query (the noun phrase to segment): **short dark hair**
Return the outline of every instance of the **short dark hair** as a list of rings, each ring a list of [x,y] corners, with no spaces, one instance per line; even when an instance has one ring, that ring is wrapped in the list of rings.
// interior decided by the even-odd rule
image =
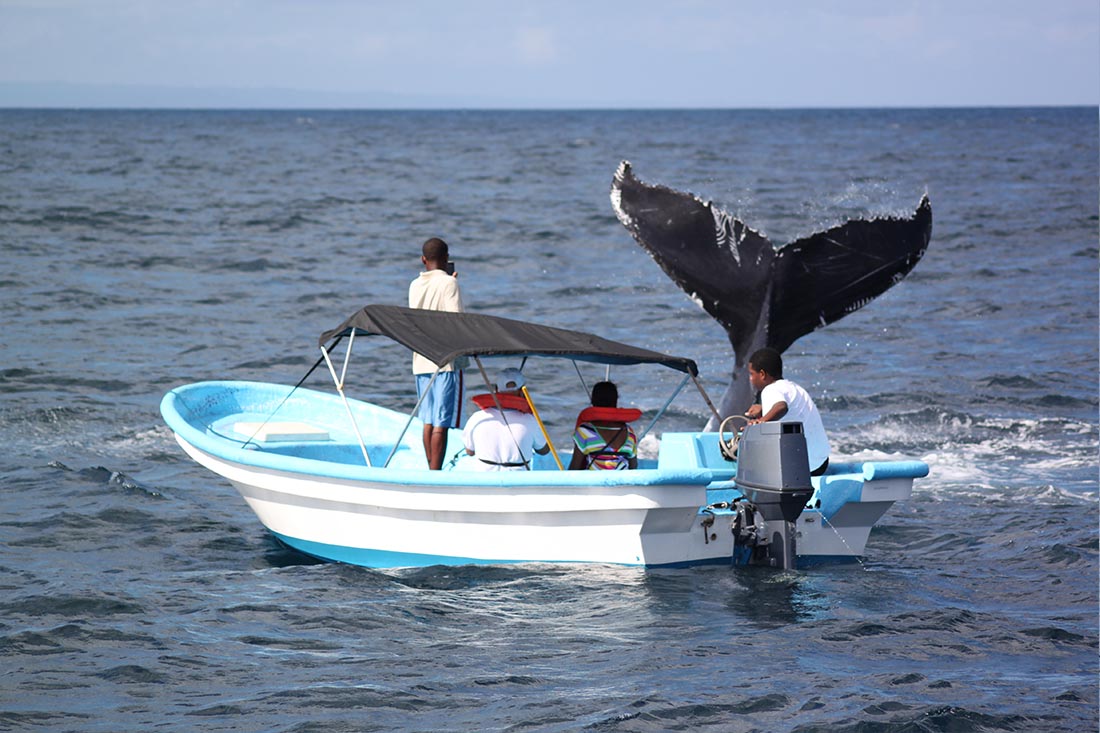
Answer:
[[[617,407],[618,395],[617,387],[613,382],[607,381],[602,381],[595,384],[592,390],[591,401],[592,405],[596,407]]]
[[[422,250],[422,255],[426,261],[438,263],[445,263],[449,255],[449,249],[447,243],[443,240],[434,236],[423,243]]]
[[[777,350],[767,347],[755,351],[750,358],[749,363],[754,370],[763,372],[774,378],[782,379],[783,366],[781,354]]]

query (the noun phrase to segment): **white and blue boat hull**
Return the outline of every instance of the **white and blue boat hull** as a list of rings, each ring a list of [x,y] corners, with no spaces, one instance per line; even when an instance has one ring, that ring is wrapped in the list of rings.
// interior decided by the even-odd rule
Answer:
[[[337,396],[307,390],[254,382],[205,382],[177,388],[166,395],[160,408],[180,445],[196,462],[231,481],[267,530],[291,547],[319,558],[379,568],[437,565],[560,562],[607,563],[653,567],[740,562],[727,507],[739,493],[732,481],[737,467],[719,456],[716,433],[675,433],[662,436],[659,458],[631,472],[560,471],[548,456],[527,472],[487,472],[470,470],[461,462],[445,471],[428,472],[419,442],[421,426],[414,420],[395,450],[393,444],[410,418],[381,407],[351,400],[346,408]],[[838,464],[815,482],[816,493],[796,523],[799,564],[828,559],[853,559],[863,554],[872,527],[893,502],[909,497],[913,479],[928,472],[921,462]],[[364,441],[351,429],[346,409],[352,412]],[[277,410],[279,423],[267,420]]]

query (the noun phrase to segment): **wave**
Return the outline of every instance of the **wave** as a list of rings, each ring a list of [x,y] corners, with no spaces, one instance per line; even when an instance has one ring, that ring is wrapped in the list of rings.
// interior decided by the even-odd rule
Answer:
[[[1094,502],[1097,496],[1096,476],[1098,431],[1095,424],[1064,417],[1036,418],[1005,418],[977,417],[966,413],[928,408],[907,413],[887,415],[869,423],[830,433],[834,453],[861,460],[917,457],[931,465],[931,477],[917,483],[917,490],[930,484],[955,489],[971,486],[985,490],[1006,488],[1039,487],[1073,495],[1080,501]],[[1057,486],[1052,486],[1052,476],[1057,476]]]
[[[112,470],[99,466],[77,470],[75,473],[83,479],[130,491],[138,492],[151,497],[162,497],[161,493],[152,487],[146,485],[123,472]],[[113,510],[106,510],[95,516],[101,520],[114,523],[145,525],[150,521],[149,515],[142,513],[135,514],[130,510],[117,511]],[[66,471],[73,471],[59,461],[51,461],[50,467]]]
[[[71,618],[82,618],[91,617],[100,618],[124,615],[144,614],[147,610],[143,605],[128,599],[116,597],[110,594],[89,593],[85,595],[57,594],[27,597],[0,603],[0,609],[6,613],[33,617],[60,616]]]
[[[245,260],[230,260],[211,265],[209,269],[215,271],[225,271],[247,273],[257,273],[272,270],[286,270],[298,268],[299,263],[292,261],[274,261],[264,257]]]
[[[280,233],[303,227],[322,224],[322,222],[298,213],[293,214],[254,218],[241,221],[240,226],[255,228],[261,228],[273,233]]]
[[[167,674],[156,671],[141,665],[128,664],[116,666],[100,672],[94,672],[93,676],[112,682],[124,684],[164,684],[172,681],[173,677]]]
[[[107,626],[90,626],[82,622],[72,622],[41,631],[20,631],[0,637],[0,652],[6,654],[26,654],[35,655],[79,652],[93,645],[148,644],[153,639],[145,634],[127,632]],[[58,610],[48,597],[33,597],[21,603],[20,608],[29,609],[34,617]]]
[[[999,387],[1012,389],[1027,390],[1040,389],[1043,387],[1039,383],[1027,377],[1019,375],[993,375],[977,382],[986,388]]]
[[[53,207],[45,209],[33,216],[25,216],[5,220],[7,224],[51,231],[74,228],[84,231],[95,231],[104,230],[131,233],[136,233],[146,228],[151,224],[167,224],[166,220],[149,214],[135,214],[118,210],[102,210],[81,206],[72,207]]]

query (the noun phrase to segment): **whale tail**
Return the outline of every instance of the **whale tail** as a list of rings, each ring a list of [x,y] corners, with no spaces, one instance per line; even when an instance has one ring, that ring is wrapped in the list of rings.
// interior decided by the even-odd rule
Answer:
[[[887,217],[852,221],[800,239],[776,249],[767,238],[723,210],[691,194],[637,180],[628,161],[623,161],[614,175],[611,191],[612,205],[620,221],[665,272],[683,290],[725,328],[735,354],[734,376],[718,410],[723,417],[743,412],[751,402],[751,392],[743,375],[745,363],[755,349],[767,346],[783,352],[800,337],[856,311],[905,277],[923,256],[932,235],[932,210],[926,194],[913,215],[907,218]]]

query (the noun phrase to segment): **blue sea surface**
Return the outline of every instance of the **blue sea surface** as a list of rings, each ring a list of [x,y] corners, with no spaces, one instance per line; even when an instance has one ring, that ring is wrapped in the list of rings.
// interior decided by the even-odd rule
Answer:
[[[531,112],[0,111],[0,441],[0,731],[327,731],[1096,731],[1098,718],[1098,363],[1099,130],[1097,108],[987,109]],[[403,303],[427,236],[448,240],[469,309],[581,330],[696,359],[712,397],[722,394],[733,358],[725,333],[662,273],[618,222],[609,202],[610,179],[622,159],[631,161],[637,177],[710,199],[780,244],[857,216],[910,215],[927,192],[935,224],[928,253],[909,277],[859,312],[799,340],[785,355],[787,374],[815,394],[837,455],[926,460],[932,473],[873,530],[864,562],[787,572],[727,567],[664,571],[582,564],[377,570],[315,562],[278,544],[226,481],[188,460],[158,416],[159,398],[174,386],[210,378],[296,383],[317,358],[316,337],[366,303]],[[412,409],[408,354],[379,343],[361,352],[347,380],[349,394],[402,410]],[[584,397],[571,367],[531,362],[528,382],[557,443],[564,443]],[[625,403],[656,411],[679,380],[656,368],[615,369]],[[706,420],[706,406],[685,390],[657,430],[698,430]]]

